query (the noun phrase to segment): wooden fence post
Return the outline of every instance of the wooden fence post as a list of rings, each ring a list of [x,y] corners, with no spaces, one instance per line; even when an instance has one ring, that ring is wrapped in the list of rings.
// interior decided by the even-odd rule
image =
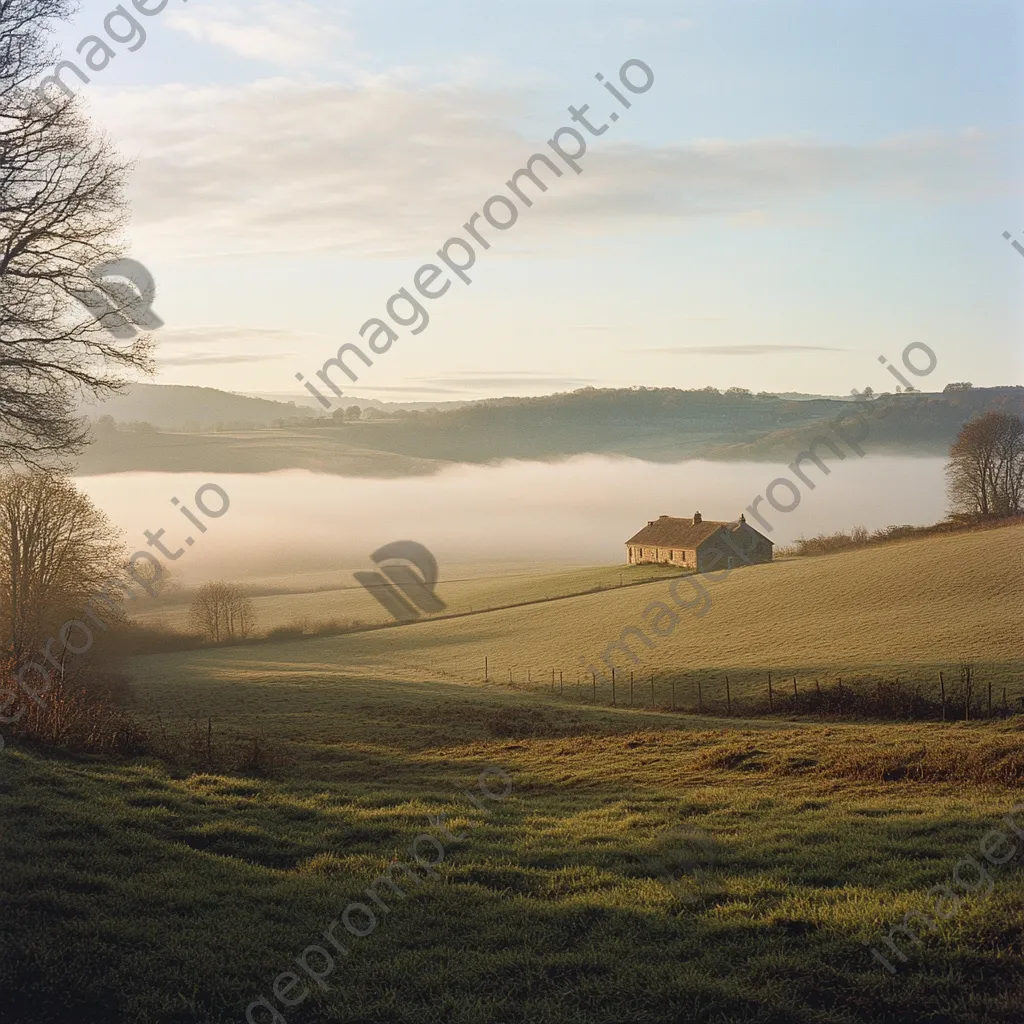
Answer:
[[[727,675],[725,678],[726,683],[727,701],[727,714],[731,717],[731,695],[729,678]]]
[[[988,717],[991,718],[992,716],[992,683],[990,678],[988,684]]]
[[[633,705],[634,673],[630,671],[630,681],[629,702],[629,706],[632,707]]]
[[[700,714],[704,714],[703,713],[702,687],[701,682],[699,676],[697,680],[698,698],[698,710]]]
[[[615,679],[615,667],[612,668],[611,682],[612,706],[616,706]]]
[[[675,709],[675,682],[674,677],[671,682],[671,709],[674,713]]]
[[[488,680],[488,658],[489,657],[485,656],[485,682],[489,681]]]
[[[769,710],[771,714],[773,711],[773,694],[772,685],[771,674],[769,671],[768,676],[768,683],[769,705]]]
[[[796,701],[798,698],[797,682],[796,677],[793,678],[794,700]]]
[[[654,679],[654,675],[652,672],[651,677],[651,691],[652,697],[651,708],[655,707],[655,698]]]
[[[560,696],[564,693],[563,687],[563,675],[562,670],[559,670],[559,692]]]
[[[596,704],[596,673],[592,673],[593,693],[593,699]]]
[[[941,718],[942,722],[946,722],[946,699],[943,673],[940,671],[939,675],[940,677],[941,703]]]

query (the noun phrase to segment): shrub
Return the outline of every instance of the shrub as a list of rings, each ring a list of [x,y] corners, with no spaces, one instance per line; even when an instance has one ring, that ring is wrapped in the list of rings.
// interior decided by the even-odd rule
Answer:
[[[118,688],[125,689],[124,679],[110,680],[111,690],[105,690],[100,686],[76,685],[57,679],[39,703],[29,700],[22,719],[12,725],[12,735],[29,744],[65,750],[70,752],[122,756],[134,756],[150,750],[149,736],[130,714],[114,703],[113,694]]]

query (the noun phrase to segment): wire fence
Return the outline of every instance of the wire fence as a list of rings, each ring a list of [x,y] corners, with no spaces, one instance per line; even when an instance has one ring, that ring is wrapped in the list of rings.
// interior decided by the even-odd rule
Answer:
[[[707,715],[716,717],[815,716],[826,718],[872,718],[889,720],[954,722],[1006,718],[1024,713],[1024,685],[1019,666],[986,665],[964,662],[941,669],[893,673],[855,672],[845,676],[824,670],[815,675],[747,669],[724,673],[678,669],[649,672],[616,669],[603,673],[493,666],[486,657],[482,681],[533,691],[543,691],[572,703]]]

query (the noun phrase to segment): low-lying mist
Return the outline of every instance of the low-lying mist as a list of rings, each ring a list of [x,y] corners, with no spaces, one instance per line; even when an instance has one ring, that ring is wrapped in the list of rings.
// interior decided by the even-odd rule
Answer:
[[[171,554],[184,547],[181,557],[165,561],[182,584],[220,577],[241,581],[325,577],[370,566],[369,553],[391,540],[412,539],[427,545],[439,560],[442,580],[447,567],[475,565],[622,563],[625,540],[657,515],[691,516],[697,510],[707,519],[732,520],[786,468],[780,464],[695,461],[660,465],[632,459],[584,456],[552,463],[511,461],[491,466],[454,466],[432,476],[384,480],[341,477],[294,470],[265,474],[133,473],[81,478],[76,481],[123,531],[132,550],[148,547],[142,531],[166,530],[161,540]],[[855,461],[831,462],[828,477],[805,464],[815,489],[803,488],[800,503],[791,513],[778,513],[763,501],[758,509],[775,529],[767,535],[778,545],[806,536],[862,524],[871,530],[893,523],[927,524],[942,518],[946,509],[942,458],[870,457]],[[220,518],[204,518],[196,508],[195,491],[210,481],[228,493],[231,507]],[[208,528],[202,535],[170,501],[175,497]],[[217,511],[217,499],[206,496],[206,503]],[[791,500],[783,489],[778,500]]]

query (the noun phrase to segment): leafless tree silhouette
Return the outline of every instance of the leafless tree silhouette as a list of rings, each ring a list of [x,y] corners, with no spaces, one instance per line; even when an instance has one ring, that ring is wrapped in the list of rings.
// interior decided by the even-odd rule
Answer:
[[[107,328],[117,321],[117,305],[98,321],[75,296],[95,288],[89,270],[123,255],[115,242],[124,219],[127,165],[116,157],[108,141],[96,133],[81,112],[79,101],[50,86],[44,96],[31,85],[53,59],[46,45],[50,24],[70,13],[70,0],[0,0],[0,460],[40,465],[58,461],[79,450],[87,438],[83,421],[75,415],[79,397],[121,390],[136,372],[152,370],[151,344],[146,334],[118,341]]]
[[[989,411],[971,420],[963,426],[950,450],[949,461],[946,468],[951,511],[967,515],[1004,516],[1019,513],[1024,505],[1024,421],[1020,416],[994,411]]]
[[[189,613],[190,627],[213,642],[243,638],[251,635],[255,626],[255,613],[252,601],[239,586],[220,581],[206,584],[197,591],[191,602]]]

